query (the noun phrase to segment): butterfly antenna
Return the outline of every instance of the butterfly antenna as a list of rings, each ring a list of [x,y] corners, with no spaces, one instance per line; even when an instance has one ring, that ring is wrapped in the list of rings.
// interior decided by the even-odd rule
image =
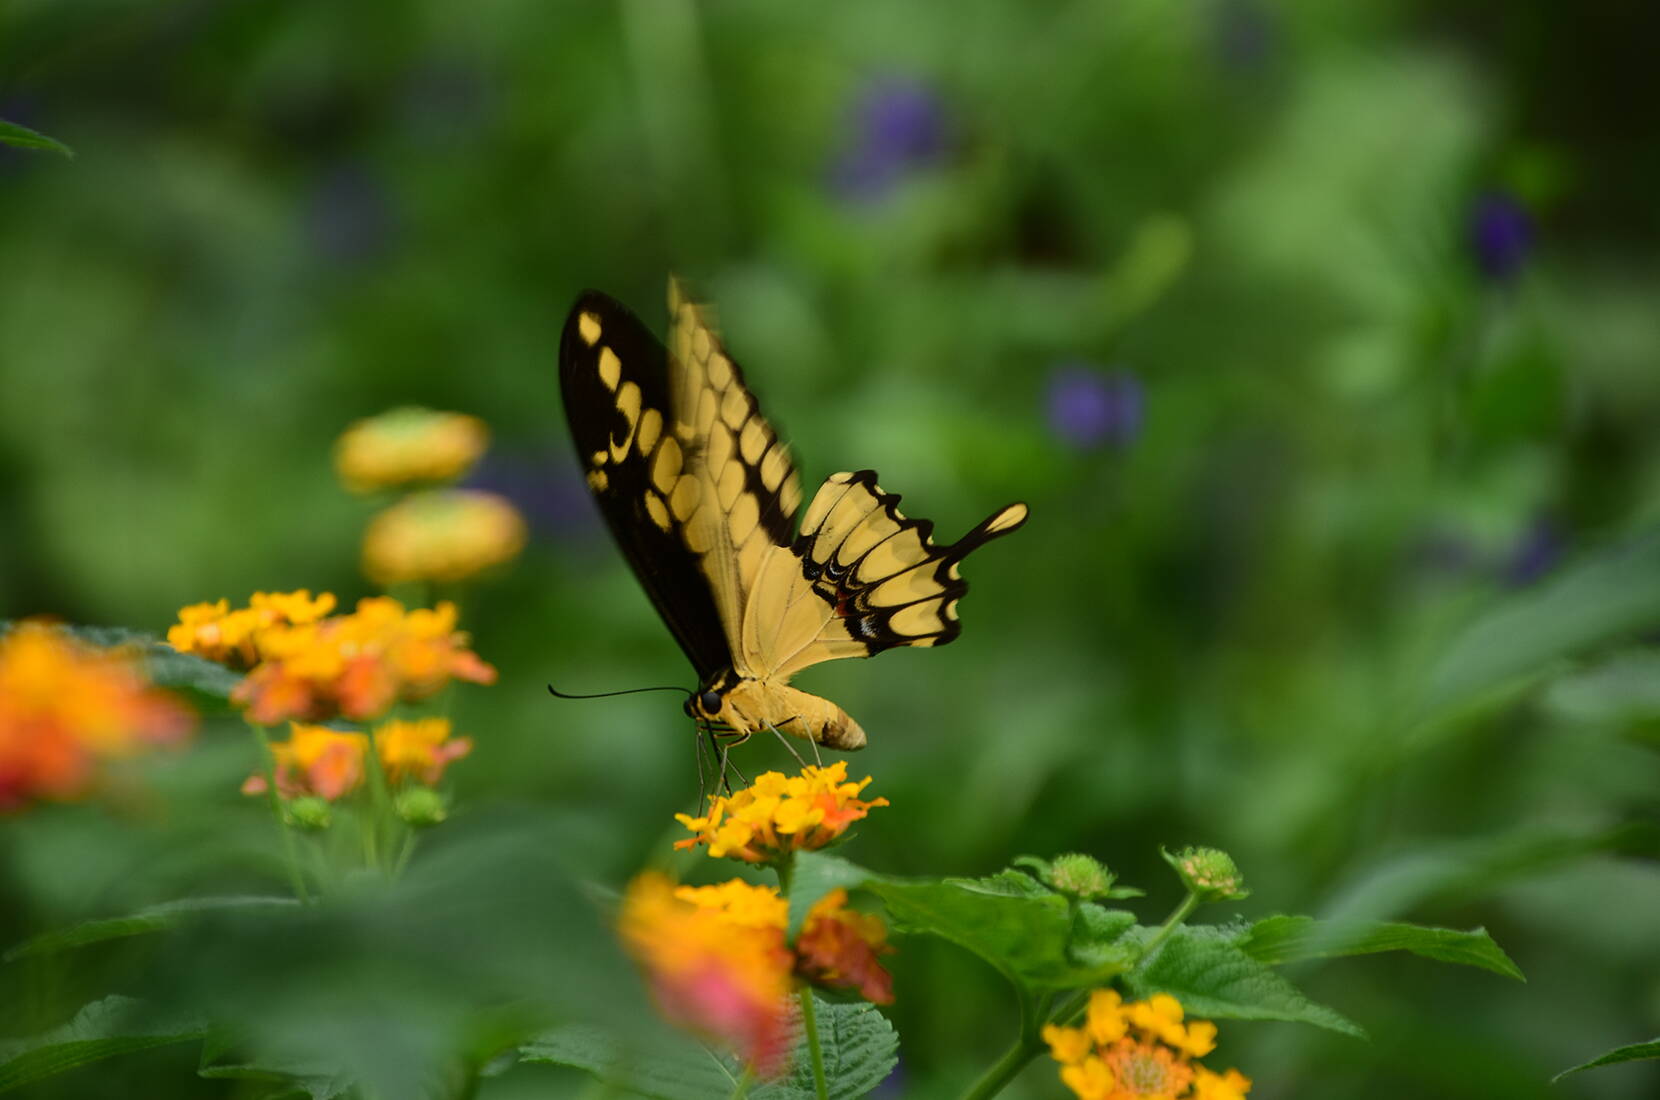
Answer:
[[[562,692],[548,684],[546,689],[557,698],[576,700],[601,698],[655,691],[673,691],[689,696],[696,694],[690,690],[676,686],[658,686],[588,694],[577,694]]]

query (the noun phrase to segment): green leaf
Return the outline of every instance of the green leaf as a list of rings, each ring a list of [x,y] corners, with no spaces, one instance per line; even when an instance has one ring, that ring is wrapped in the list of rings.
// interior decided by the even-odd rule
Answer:
[[[166,1015],[138,1000],[123,996],[111,996],[84,1006],[71,1022],[31,1038],[0,1043],[0,1092],[8,1091],[89,1063],[125,1053],[205,1038],[208,1028],[198,1019]]]
[[[1320,921],[1304,916],[1272,916],[1255,923],[1235,941],[1250,957],[1271,966],[1313,958],[1328,958],[1402,950],[1436,961],[1473,966],[1520,980],[1526,980],[1518,967],[1482,928],[1462,931],[1395,922],[1355,921]]]
[[[1650,534],[1642,539],[1592,556],[1538,585],[1509,597],[1467,626],[1433,664],[1414,712],[1418,719],[1433,719],[1478,701],[1484,696],[1542,671],[1556,661],[1602,643],[1660,624],[1660,534]]]
[[[1233,942],[1233,933],[1224,929],[1190,926],[1178,928],[1147,964],[1127,976],[1127,983],[1135,996],[1142,998],[1161,992],[1175,996],[1189,1015],[1205,1018],[1267,1019],[1307,1023],[1361,1038],[1366,1034],[1359,1026],[1331,1008],[1311,1001],[1281,976]]]
[[[818,851],[803,851],[795,854],[789,893],[789,919],[787,933],[792,939],[799,930],[809,909],[827,893],[836,888],[861,889],[877,875],[843,858]]]
[[[147,677],[157,686],[190,691],[209,700],[218,701],[226,700],[242,678],[241,674],[195,655],[180,653],[154,634],[122,627],[58,626],[55,628],[89,645],[99,648],[127,647],[142,660]],[[15,622],[0,622],[0,637],[14,627]]]
[[[125,916],[89,920],[38,935],[13,946],[0,960],[7,962],[29,956],[47,954],[103,941],[172,929],[194,914],[232,910],[294,908],[299,904],[292,898],[273,896],[224,896],[180,899],[149,906]]]
[[[1569,1075],[1597,1067],[1631,1061],[1660,1059],[1660,1038],[1645,1042],[1633,1044],[1616,1048],[1594,1059],[1559,1073],[1552,1079],[1553,1083]]]
[[[521,1059],[582,1068],[611,1086],[662,1100],[698,1100],[731,1094],[745,1072],[737,1059],[679,1035],[664,1043],[626,1042],[612,1034],[588,1025],[570,1025],[552,1029],[520,1048]],[[815,996],[815,1010],[829,1096],[841,1100],[864,1096],[886,1079],[897,1061],[898,1041],[890,1023],[872,1005],[831,1003]],[[792,1013],[797,1039],[792,1048],[790,1071],[780,1080],[754,1083],[747,1094],[759,1100],[812,1100],[815,1094],[805,1036],[801,1035],[799,1014]]]
[[[1007,871],[982,879],[910,880],[875,878],[865,886],[882,900],[899,931],[936,935],[955,943],[981,957],[1022,989],[1066,989],[1099,984],[1127,969],[1137,958],[1124,933],[1134,926],[1134,915],[1088,903],[1078,903],[1076,915],[1068,901],[1020,871]]]
[[[35,131],[17,124],[0,120],[0,143],[17,147],[50,151],[72,158],[74,154],[70,148],[57,140]]]

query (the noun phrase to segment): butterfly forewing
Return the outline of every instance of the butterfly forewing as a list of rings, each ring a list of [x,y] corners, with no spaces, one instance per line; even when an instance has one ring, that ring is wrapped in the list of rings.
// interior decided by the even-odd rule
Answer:
[[[567,419],[588,484],[618,545],[703,682],[731,666],[733,658],[701,557],[687,546],[684,520],[690,516],[686,488],[676,492],[686,474],[687,440],[677,431],[671,391],[671,363],[667,350],[630,311],[603,293],[587,291],[571,310],[561,341],[560,380]]]

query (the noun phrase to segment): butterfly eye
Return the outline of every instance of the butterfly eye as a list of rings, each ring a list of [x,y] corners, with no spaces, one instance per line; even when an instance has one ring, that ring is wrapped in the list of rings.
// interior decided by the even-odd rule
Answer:
[[[712,716],[720,712],[722,705],[722,698],[716,691],[705,691],[698,698],[699,705],[706,714]]]

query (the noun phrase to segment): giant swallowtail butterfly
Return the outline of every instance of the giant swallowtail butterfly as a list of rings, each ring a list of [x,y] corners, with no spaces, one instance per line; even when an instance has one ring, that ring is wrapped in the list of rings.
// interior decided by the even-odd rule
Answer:
[[[967,587],[958,565],[975,548],[1022,525],[1029,511],[1021,502],[1002,508],[950,546],[932,542],[932,522],[907,518],[897,508],[900,497],[882,490],[873,471],[833,473],[817,491],[795,530],[802,486],[787,449],[764,418],[736,363],[723,349],[709,311],[689,299],[678,280],[669,286],[670,336],[667,350],[626,307],[593,290],[579,297],[564,327],[560,351],[560,379],[566,414],[587,482],[620,548],[696,671],[700,683],[686,709],[704,727],[742,739],[768,728],[837,749],[858,749],[866,743],[865,731],[836,704],[788,685],[795,673],[825,660],[867,656],[895,646],[934,646],[952,641],[960,631],[957,606]]]

